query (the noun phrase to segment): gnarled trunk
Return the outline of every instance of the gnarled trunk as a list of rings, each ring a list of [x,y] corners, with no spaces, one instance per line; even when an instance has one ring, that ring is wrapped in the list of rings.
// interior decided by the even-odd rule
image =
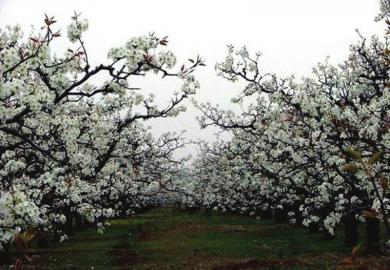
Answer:
[[[353,247],[357,245],[358,241],[358,222],[354,215],[350,214],[344,217],[345,234],[345,237],[344,242],[345,240],[345,245],[349,247]]]
[[[6,244],[2,244],[3,246],[3,250],[0,250],[0,265],[4,263],[8,263],[11,262],[10,249],[10,244],[8,243]]]
[[[274,210],[274,221],[277,223],[286,223],[287,221],[287,211],[284,209],[278,209],[278,208]]]
[[[371,254],[375,254],[379,253],[380,249],[380,238],[379,234],[380,230],[380,223],[379,219],[375,218],[366,218],[366,238],[367,244],[366,242],[367,248],[367,252]]]

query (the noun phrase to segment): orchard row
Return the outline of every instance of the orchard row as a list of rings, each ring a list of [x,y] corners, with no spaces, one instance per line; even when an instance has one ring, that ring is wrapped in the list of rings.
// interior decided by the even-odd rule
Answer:
[[[333,235],[336,227],[341,222],[353,232],[358,222],[383,223],[389,236],[390,230],[388,218],[390,209],[389,189],[390,159],[390,90],[389,5],[383,0],[378,21],[385,21],[385,37],[362,38],[359,43],[351,46],[351,53],[346,61],[337,66],[327,63],[319,64],[308,77],[298,80],[292,77],[283,78],[260,71],[260,54],[251,55],[244,47],[238,50],[229,45],[227,58],[216,65],[218,75],[232,82],[241,81],[245,86],[240,95],[231,101],[240,107],[241,113],[220,109],[216,104],[194,104],[203,114],[199,120],[201,127],[217,126],[232,139],[199,144],[200,154],[190,163],[185,159],[174,159],[174,152],[186,143],[180,134],[168,133],[154,139],[145,122],[151,119],[175,117],[186,109],[182,104],[200,88],[193,71],[205,65],[200,56],[178,66],[175,54],[167,49],[168,40],[151,34],[131,39],[124,45],[110,50],[107,63],[91,65],[83,36],[88,27],[88,22],[75,13],[67,30],[67,36],[72,45],[60,56],[54,53],[53,44],[63,34],[55,29],[55,19],[47,16],[40,33],[25,37],[18,26],[0,30],[0,247],[6,251],[13,242],[23,248],[34,238],[42,238],[52,235],[63,241],[77,219],[92,224],[102,231],[115,216],[127,216],[146,207],[179,202],[185,205],[262,216],[271,210],[282,220],[318,229]],[[177,88],[165,106],[152,95],[144,95],[131,79],[152,73],[164,79],[171,78],[177,81]],[[357,244],[353,235],[347,242],[352,245]]]

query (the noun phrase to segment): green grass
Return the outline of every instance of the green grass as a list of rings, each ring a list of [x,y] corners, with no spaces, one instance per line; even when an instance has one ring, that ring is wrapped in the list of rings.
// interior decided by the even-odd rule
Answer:
[[[211,269],[217,266],[229,266],[249,259],[267,262],[288,262],[292,259],[296,259],[308,264],[288,267],[281,265],[276,265],[260,269],[327,269],[338,261],[350,251],[343,246],[343,239],[342,230],[337,231],[335,239],[327,241],[321,233],[317,234],[310,233],[306,228],[293,227],[286,224],[275,224],[270,220],[258,220],[250,217],[231,214],[214,213],[210,216],[206,216],[203,212],[187,213],[165,208],[152,210],[128,219],[114,220],[103,235],[97,234],[96,230],[88,230],[76,233],[66,242],[59,244],[54,244],[50,249],[44,250],[33,249],[29,251],[35,258],[33,263],[37,269],[186,269]]]

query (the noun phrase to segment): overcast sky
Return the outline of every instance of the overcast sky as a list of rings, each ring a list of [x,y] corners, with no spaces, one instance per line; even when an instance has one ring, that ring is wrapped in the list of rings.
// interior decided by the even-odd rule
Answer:
[[[38,28],[42,25],[44,13],[56,17],[59,22],[58,26],[66,33],[65,27],[69,22],[74,10],[80,12],[89,19],[90,25],[86,40],[89,57],[95,59],[95,62],[104,61],[109,47],[122,45],[131,37],[154,32],[159,36],[169,36],[169,48],[183,61],[198,54],[206,60],[207,67],[201,69],[197,74],[201,84],[201,89],[195,98],[203,102],[210,101],[229,108],[230,99],[240,91],[239,85],[231,84],[215,76],[214,66],[216,61],[222,60],[226,54],[226,44],[232,44],[238,46],[245,45],[254,52],[260,50],[263,54],[261,62],[263,71],[271,71],[283,76],[293,74],[299,77],[310,72],[314,65],[329,56],[332,63],[338,63],[347,57],[350,44],[358,39],[355,29],[359,29],[362,35],[369,36],[375,34],[382,35],[384,26],[373,21],[379,10],[378,0],[370,0],[242,0],[238,1],[228,0],[136,0],[87,1],[77,0],[56,1],[52,0],[0,0],[0,26],[19,23],[29,33],[31,24]],[[188,139],[198,139],[213,140],[213,130],[201,131],[194,117],[199,113],[188,103],[188,110],[177,118],[149,123],[156,134],[171,130],[179,131],[185,129]],[[169,98],[164,88],[169,88],[169,84],[161,84],[156,80],[142,85],[153,90],[159,99]],[[194,153],[194,147],[187,147],[180,155]]]

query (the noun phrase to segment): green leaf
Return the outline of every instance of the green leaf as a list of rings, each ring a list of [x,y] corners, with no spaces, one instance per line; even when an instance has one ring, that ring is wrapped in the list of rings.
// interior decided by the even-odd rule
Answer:
[[[345,149],[345,152],[351,157],[355,160],[360,160],[362,159],[362,155],[360,151],[351,147],[349,147]]]
[[[358,171],[359,168],[358,165],[354,164],[346,164],[343,168],[344,171],[348,172],[353,173],[357,171]]]
[[[380,158],[382,154],[383,153],[379,151],[372,155],[368,162],[371,165],[375,164],[378,160],[379,161]]]

